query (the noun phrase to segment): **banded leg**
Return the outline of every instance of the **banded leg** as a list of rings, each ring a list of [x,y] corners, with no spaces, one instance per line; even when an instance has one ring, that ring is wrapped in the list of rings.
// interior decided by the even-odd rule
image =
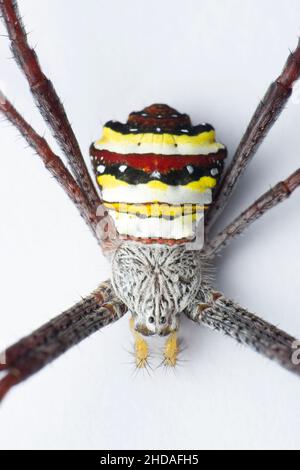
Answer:
[[[211,242],[206,246],[202,256],[207,258],[211,258],[215,256],[234,238],[241,233],[255,221],[271,209],[288,198],[292,194],[294,190],[300,186],[300,169],[298,169],[285,180],[279,183],[260,197],[232,222],[221,232],[213,238]]]
[[[264,98],[259,105],[254,114],[247,129],[225,174],[217,191],[214,202],[210,208],[206,217],[206,224],[208,231],[226,205],[238,182],[241,176],[262,142],[285,106],[292,93],[292,89],[293,85],[300,75],[300,41],[295,51],[289,55],[287,61],[281,74],[276,81],[271,84]]]
[[[96,213],[92,210],[84,192],[76,182],[71,174],[57,155],[55,155],[43,137],[37,134],[35,131],[18,112],[0,90],[0,111],[18,130],[28,143],[36,152],[39,155],[46,167],[59,183],[77,208],[89,227],[90,227],[96,237],[97,220]]]
[[[269,323],[244,309],[231,300],[227,299],[221,294],[212,290],[206,286],[202,286],[202,301],[192,310],[186,312],[187,316],[194,321],[211,329],[219,331],[254,350],[270,359],[275,361],[288,370],[300,375],[300,365],[299,354],[300,342],[293,337]]]
[[[81,187],[86,196],[91,208],[95,211],[100,203],[99,197],[93,184],[82,155],[80,148],[69,121],[63,106],[56,92],[52,83],[45,75],[41,69],[37,56],[34,50],[30,48],[27,39],[27,34],[23,25],[16,0],[0,0],[0,11],[6,27],[11,44],[11,49],[16,61],[23,72],[28,82],[31,91],[42,115],[44,119],[49,126],[60,147],[66,156],[76,180],[77,184]]]
[[[23,381],[44,367],[62,354],[67,350],[103,327],[121,318],[126,313],[126,306],[116,297],[110,282],[104,282],[90,295],[74,306],[49,322],[28,336],[22,339],[2,353],[0,356],[0,374],[5,376],[0,381],[0,401],[4,397],[9,390],[15,385]]]

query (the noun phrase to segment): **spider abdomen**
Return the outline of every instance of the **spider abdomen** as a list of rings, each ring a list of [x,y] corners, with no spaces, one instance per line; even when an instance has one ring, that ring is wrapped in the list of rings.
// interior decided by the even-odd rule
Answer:
[[[205,209],[212,201],[212,195],[222,171],[226,148],[215,140],[215,132],[212,126],[208,124],[192,125],[189,117],[164,104],[155,104],[140,111],[131,113],[126,124],[110,121],[105,125],[101,139],[93,144],[90,151],[97,180],[102,193],[103,203],[114,221],[118,232],[121,236],[137,240],[143,243],[178,243],[195,238],[195,227],[203,218]]]

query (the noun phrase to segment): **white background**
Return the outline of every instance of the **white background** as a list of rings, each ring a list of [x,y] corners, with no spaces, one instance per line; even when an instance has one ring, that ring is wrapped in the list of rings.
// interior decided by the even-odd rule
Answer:
[[[155,102],[165,102],[191,115],[194,123],[206,121],[215,125],[219,138],[227,144],[231,156],[254,110],[271,80],[276,78],[291,48],[295,48],[300,30],[300,4],[298,0],[166,0],[84,0],[21,0],[20,9],[44,69],[51,78],[63,100],[89,166],[88,148],[92,140],[99,137],[101,126],[109,119],[125,120],[128,113]],[[143,373],[133,376],[132,358],[128,351],[133,347],[126,318],[96,334],[73,349],[8,395],[0,409],[0,448],[85,448],[89,449],[168,448],[299,448],[300,380],[274,364],[217,333],[202,329],[185,320],[180,331],[187,348],[175,373],[157,369],[149,376]],[[0,127],[0,202],[1,206],[0,249],[1,320],[0,343],[5,347],[74,303],[109,276],[109,267],[85,225],[63,192],[13,128],[4,122]],[[300,333],[299,297],[300,227],[299,207],[300,192],[296,192],[291,199],[268,214],[228,248],[219,262],[215,285],[241,304],[298,337]],[[300,87],[251,164],[221,222],[228,221],[269,187],[299,167],[300,155]],[[7,40],[2,37],[0,43],[0,79],[7,94],[40,133],[44,133],[58,153],[57,148],[34,106],[24,79],[10,56]]]

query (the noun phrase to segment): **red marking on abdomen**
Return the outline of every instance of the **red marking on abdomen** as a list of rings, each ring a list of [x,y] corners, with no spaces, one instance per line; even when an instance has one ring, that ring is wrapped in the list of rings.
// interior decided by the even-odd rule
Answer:
[[[120,154],[108,151],[109,150],[100,150],[91,145],[90,154],[98,159],[100,163],[111,165],[114,164],[125,164],[131,167],[148,172],[158,171],[161,173],[167,173],[172,170],[179,170],[188,165],[191,165],[199,167],[207,167],[212,165],[217,162],[226,158],[226,149],[220,149],[216,154],[204,155],[161,155],[152,153],[142,154]]]
[[[171,246],[183,244],[192,242],[193,241],[192,237],[191,239],[187,238],[177,239],[169,239],[154,237],[138,237],[126,235],[119,235],[120,239],[125,240],[129,240],[134,241],[145,244],[161,244]]]

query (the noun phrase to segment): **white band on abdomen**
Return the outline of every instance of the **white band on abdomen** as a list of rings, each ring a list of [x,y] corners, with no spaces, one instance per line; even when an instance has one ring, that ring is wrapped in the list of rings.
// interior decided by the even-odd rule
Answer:
[[[193,215],[191,214],[174,218],[175,219],[158,218],[152,217],[146,218],[142,218],[132,214],[124,213],[119,213],[113,210],[109,210],[110,215],[114,221],[118,232],[122,235],[144,238],[158,238],[179,240],[185,238],[194,238],[196,231],[196,227],[204,216],[204,210],[200,211]]]
[[[152,188],[145,184],[139,184],[135,185],[127,185],[111,188],[102,187],[102,200],[109,202],[132,203],[145,203],[159,201],[160,203],[179,204],[192,204],[207,205],[212,203],[212,191],[208,189],[200,193],[197,191],[181,186],[170,186],[166,189],[161,190],[157,188]]]

